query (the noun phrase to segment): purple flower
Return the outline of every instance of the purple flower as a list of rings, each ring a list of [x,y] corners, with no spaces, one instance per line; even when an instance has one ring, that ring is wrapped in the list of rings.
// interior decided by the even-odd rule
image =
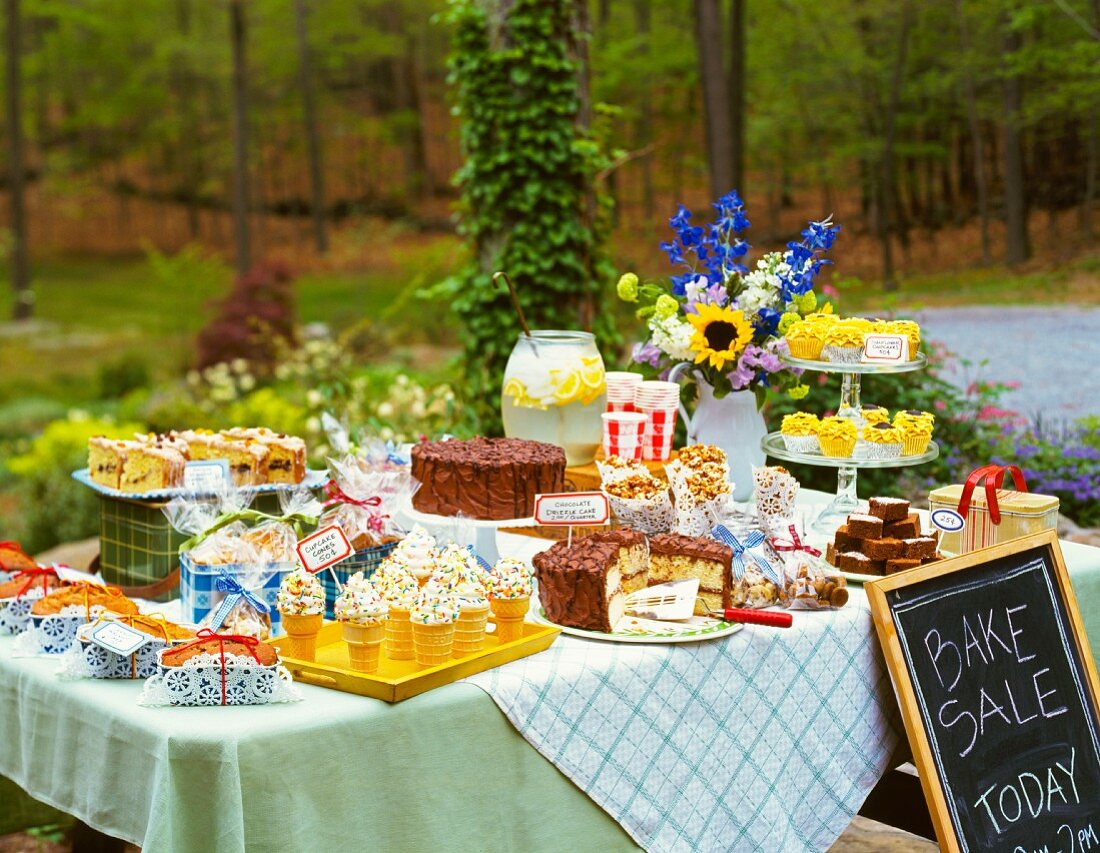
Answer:
[[[643,343],[636,343],[633,348],[632,354],[632,358],[635,363],[643,364],[647,364],[655,368],[659,366],[660,360],[663,354],[661,350],[649,340]]]

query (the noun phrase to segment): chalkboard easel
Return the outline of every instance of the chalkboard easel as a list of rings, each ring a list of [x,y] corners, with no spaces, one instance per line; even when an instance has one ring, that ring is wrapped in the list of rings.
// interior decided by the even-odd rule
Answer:
[[[1100,683],[1055,532],[1047,531],[870,582],[865,587],[941,851],[1100,852]]]

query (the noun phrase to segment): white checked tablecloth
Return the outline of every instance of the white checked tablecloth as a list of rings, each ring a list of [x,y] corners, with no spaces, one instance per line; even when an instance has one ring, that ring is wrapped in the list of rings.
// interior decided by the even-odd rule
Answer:
[[[899,739],[900,724],[891,700],[892,691],[862,591],[854,591],[850,604],[839,612],[795,612],[794,628],[781,630],[749,626],[728,638],[675,646],[614,644],[562,636],[548,651],[467,679],[487,692],[526,739],[624,827],[639,844],[650,851],[743,850],[793,851],[827,849],[848,825],[886,768]]]

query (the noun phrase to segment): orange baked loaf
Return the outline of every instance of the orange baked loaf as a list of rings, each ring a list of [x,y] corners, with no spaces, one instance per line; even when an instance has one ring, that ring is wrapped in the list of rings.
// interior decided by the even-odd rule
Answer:
[[[2,542],[0,546],[0,570],[11,572],[24,571],[37,568],[37,564],[31,557],[24,553],[21,547],[13,542]]]
[[[20,594],[26,595],[33,590],[40,590],[44,589],[48,592],[59,588],[61,583],[56,576],[43,574],[32,577],[15,578],[0,585],[0,599],[12,598]]]
[[[278,657],[274,647],[260,642],[253,647],[240,642],[227,640],[223,641],[214,638],[193,642],[177,649],[165,651],[161,657],[161,661],[165,666],[174,667],[182,666],[189,660],[197,655],[205,653],[217,656],[223,649],[225,654],[230,654],[255,660],[257,657],[261,665],[270,666],[278,663]]]
[[[140,615],[116,615],[115,620],[158,639],[173,642],[195,638],[195,633],[192,629],[156,617]]]
[[[123,615],[129,614],[136,615],[140,613],[137,605],[115,588],[104,587],[96,584],[79,583],[63,587],[34,602],[31,612],[33,616],[57,615],[65,606],[76,605],[90,609],[100,607],[110,612]]]

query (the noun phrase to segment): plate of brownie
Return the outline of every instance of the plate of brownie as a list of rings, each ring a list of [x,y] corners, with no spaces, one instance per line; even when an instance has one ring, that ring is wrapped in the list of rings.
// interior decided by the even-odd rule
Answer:
[[[868,503],[868,512],[850,514],[845,523],[839,527],[826,549],[826,560],[838,569],[848,580],[863,583],[943,559],[939,551],[939,531],[924,532],[919,514],[911,510],[909,501],[900,498],[884,497],[871,497]]]
[[[534,615],[538,621],[561,628],[564,633],[595,640],[632,643],[684,643],[713,639],[736,633],[743,625],[709,617],[707,613],[732,605],[731,548],[709,538],[666,534],[647,537],[638,530],[620,528],[573,539],[572,544],[561,540],[533,558],[538,586],[539,604]],[[656,621],[627,615],[627,596],[646,587],[696,577],[700,583],[695,615],[683,621]]]

